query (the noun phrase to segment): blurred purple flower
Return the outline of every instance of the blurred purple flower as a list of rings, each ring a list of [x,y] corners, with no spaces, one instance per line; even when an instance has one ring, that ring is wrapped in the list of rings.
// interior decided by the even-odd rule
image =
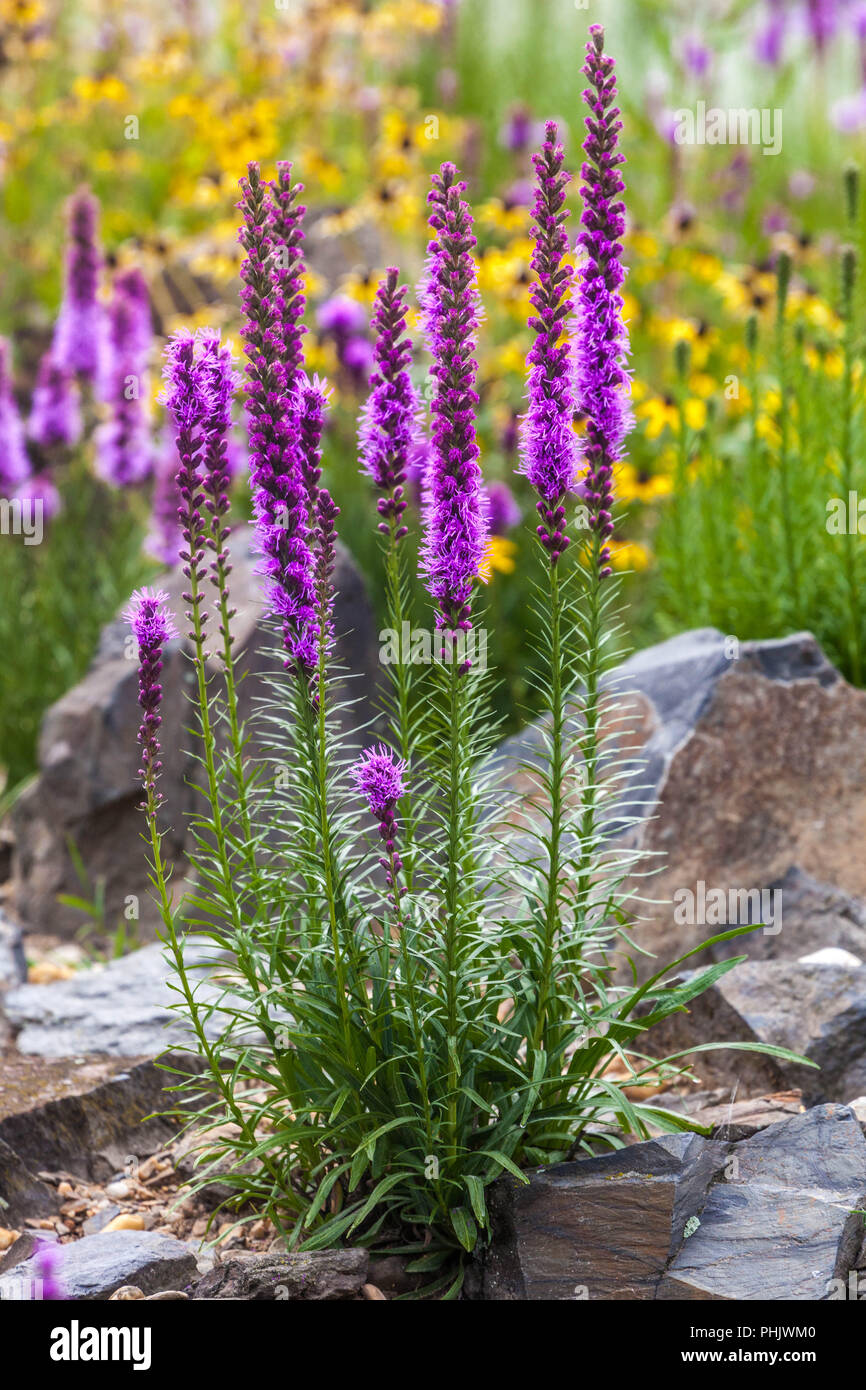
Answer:
[[[500,130],[499,143],[504,149],[517,154],[525,152],[534,141],[536,124],[529,109],[524,104],[516,104],[510,108],[505,121]]]
[[[796,170],[789,176],[788,187],[791,197],[800,200],[810,197],[816,186],[816,179],[811,173],[805,170]]]
[[[65,1292],[58,1273],[63,1263],[62,1247],[52,1242],[40,1240],[37,1244],[33,1259],[35,1277],[41,1282],[41,1297],[43,1301],[61,1301],[65,1299]]]
[[[7,489],[15,486],[31,475],[31,467],[25,447],[24,428],[14,395],[11,368],[11,348],[8,340],[0,338],[0,488]]]
[[[108,417],[96,431],[96,471],[107,482],[117,487],[139,484],[151,474],[152,450],[150,435],[150,393],[148,381],[148,360],[152,339],[152,331],[148,291],[141,271],[133,268],[119,274],[115,280],[100,356],[98,388],[101,399],[108,404]]]
[[[154,484],[150,528],[145,543],[146,551],[164,565],[172,567],[178,563],[182,542],[182,530],[178,515],[178,501],[176,480],[179,464],[179,457],[175,438],[176,428],[169,419],[163,432],[162,445],[154,463]]]
[[[162,696],[162,687],[158,679],[162,669],[163,648],[167,641],[179,635],[168,608],[168,594],[161,590],[154,591],[146,587],[133,593],[123,616],[130,625],[138,645],[139,671],[139,703],[143,716],[138,736],[142,757],[142,766],[139,771],[147,798],[157,806],[161,799],[156,790],[156,782],[161,768],[158,732],[161,722],[160,707]]]
[[[361,332],[366,326],[366,317],[361,304],[345,295],[336,295],[320,305],[317,311],[317,323],[322,333],[336,337],[347,337]]]
[[[16,498],[22,500],[30,500],[41,505],[43,519],[49,521],[56,517],[61,510],[62,504],[61,498],[57,488],[47,472],[33,475],[19,484],[14,494]]]
[[[508,484],[497,479],[485,488],[489,531],[492,536],[502,536],[519,524],[522,519],[522,512]]]
[[[712,52],[697,33],[693,31],[685,36],[680,46],[679,55],[684,68],[692,76],[698,79],[705,78],[709,73],[712,62]]]
[[[102,259],[98,243],[98,225],[99,203],[84,187],[72,196],[67,206],[68,230],[64,294],[54,333],[53,350],[58,363],[90,380],[94,380],[98,371],[104,322],[102,308],[97,299]]]
[[[28,424],[28,434],[41,448],[50,449],[56,446],[72,447],[81,438],[82,420],[80,405],[80,391],[74,375],[70,369],[57,362],[50,348],[40,361]]]

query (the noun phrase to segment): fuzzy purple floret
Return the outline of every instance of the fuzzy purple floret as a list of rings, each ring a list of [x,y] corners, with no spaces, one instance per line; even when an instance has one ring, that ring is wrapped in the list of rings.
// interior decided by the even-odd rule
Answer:
[[[370,393],[362,410],[359,431],[359,443],[363,468],[381,493],[377,506],[380,517],[379,530],[387,534],[393,525],[395,539],[399,541],[408,531],[399,521],[407,505],[404,495],[404,486],[418,438],[420,402],[408,370],[412,357],[412,344],[406,333],[406,287],[398,286],[399,271],[391,267],[378,287],[371,326],[375,336],[375,370],[370,380]]]
[[[81,437],[82,423],[79,388],[74,373],[54,359],[54,353],[50,350],[43,355],[39,365],[28,424],[28,434],[40,448],[73,447]]]
[[[359,792],[367,801],[371,813],[381,820],[388,812],[392,812],[405,792],[404,776],[406,769],[406,764],[394,756],[390,749],[381,744],[368,750],[360,757],[351,770],[351,775]]]
[[[164,644],[179,634],[167,609],[168,595],[164,592],[144,588],[134,592],[124,613],[138,644],[139,666],[139,704],[144,714],[138,736],[142,757],[142,765],[139,771],[147,798],[158,804],[160,799],[156,790],[156,781],[161,768],[158,732],[161,722],[160,707],[163,689],[159,682]]]
[[[49,473],[42,472],[33,475],[18,485],[14,494],[17,499],[37,505],[41,510],[42,520],[47,521],[53,520],[62,509],[62,501],[58,490]]]
[[[14,394],[11,367],[11,351],[9,341],[0,338],[0,486],[4,491],[15,487],[29,477],[31,468],[25,445],[24,429]]]
[[[426,333],[436,390],[432,403],[433,431],[431,455],[425,480],[425,531],[421,559],[429,590],[440,606],[436,625],[454,632],[471,628],[471,595],[488,540],[475,429],[477,363],[474,359],[480,308],[473,249],[476,244],[470,210],[460,195],[465,188],[454,165],[446,162],[435,176],[428,202],[432,210],[429,221],[435,235],[428,248],[427,274],[423,295]]]
[[[94,380],[99,369],[104,323],[102,307],[97,298],[102,259],[98,243],[99,204],[87,189],[80,189],[70,200],[67,207],[68,237],[66,256],[64,294],[53,338],[53,352],[58,363],[90,380]]]
[[[530,294],[535,311],[528,324],[537,337],[529,353],[528,408],[522,434],[522,469],[539,495],[539,537],[554,565],[569,542],[564,532],[564,500],[574,482],[577,465],[577,447],[573,427],[574,405],[572,349],[563,332],[573,308],[571,296],[573,273],[566,261],[569,245],[564,225],[569,215],[564,203],[570,175],[563,167],[563,147],[558,143],[556,123],[548,122],[542,152],[533,156],[537,179],[533,230],[535,241],[532,265],[536,278]]]
[[[604,544],[612,532],[613,468],[622,455],[622,446],[631,424],[629,373],[626,364],[629,349],[627,332],[621,318],[623,301],[619,292],[624,280],[621,239],[625,231],[624,204],[619,197],[625,186],[617,170],[625,158],[617,149],[618,134],[622,127],[617,106],[614,60],[603,52],[604,32],[600,25],[591,26],[584,71],[591,84],[583,96],[591,111],[585,121],[588,133],[583,147],[588,158],[582,167],[584,210],[578,243],[586,257],[581,269],[577,326],[577,406],[586,418],[584,481],[590,524],[602,541],[598,556],[599,572],[603,577],[610,573],[608,545]]]
[[[296,382],[301,369],[300,287],[303,270],[300,223],[303,210],[296,202],[303,187],[290,185],[290,165],[281,165],[276,207],[256,163],[250,163],[248,177],[241,180],[243,224],[238,235],[246,256],[241,268],[243,321],[242,331],[247,359],[246,403],[256,534],[270,609],[280,617],[288,667],[311,676],[317,661],[317,636],[314,557],[310,541],[308,497],[299,459]]]

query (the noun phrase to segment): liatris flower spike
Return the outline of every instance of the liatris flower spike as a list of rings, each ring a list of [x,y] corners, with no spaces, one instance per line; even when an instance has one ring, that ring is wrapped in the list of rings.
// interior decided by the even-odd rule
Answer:
[[[429,591],[439,604],[438,627],[449,629],[455,641],[458,631],[471,629],[471,595],[487,545],[487,529],[475,429],[475,409],[479,401],[475,388],[477,366],[474,355],[480,307],[472,249],[476,244],[470,210],[460,195],[465,188],[454,165],[446,162],[435,176],[428,202],[432,209],[429,222],[436,235],[429,247],[427,280],[423,292],[426,333],[437,390],[431,405],[434,419],[431,456],[425,480],[425,534],[421,557]]]
[[[143,781],[148,809],[155,809],[161,800],[156,790],[156,782],[161,767],[158,734],[161,718],[159,711],[162,695],[162,687],[158,680],[162,667],[163,648],[166,642],[178,634],[172,618],[166,607],[168,596],[165,592],[144,588],[134,592],[124,613],[138,644],[139,670],[139,704],[144,714],[137,739],[142,753],[142,765],[138,773]]]
[[[583,96],[591,111],[585,121],[588,133],[583,147],[588,158],[582,167],[584,209],[578,243],[587,257],[580,273],[578,320],[578,407],[587,418],[585,452],[586,471],[584,477],[590,524],[598,535],[597,558],[600,578],[611,574],[607,541],[612,532],[613,470],[621,455],[622,444],[630,426],[629,374],[625,365],[629,341],[621,318],[623,303],[619,290],[624,280],[621,239],[625,231],[624,204],[619,198],[625,186],[617,171],[625,157],[615,148],[622,123],[615,105],[616,83],[613,59],[603,53],[604,32],[601,26],[593,25],[584,70],[591,84]]]
[[[402,861],[397,849],[398,825],[395,815],[397,803],[407,790],[403,781],[407,765],[400,760],[383,744],[366,751],[350,770],[357,789],[366,799],[371,813],[377,818],[384,853],[379,862],[386,871],[386,879],[398,917],[400,913],[400,898],[406,890],[398,884],[398,876],[402,868]]]
[[[404,495],[404,486],[418,431],[419,400],[408,370],[412,355],[412,343],[406,335],[406,287],[398,286],[399,270],[390,267],[377,291],[371,326],[376,335],[375,354],[376,369],[370,380],[371,390],[362,412],[359,434],[360,451],[364,468],[382,495],[376,504],[380,517],[379,530],[386,535],[393,529],[395,542],[401,540],[409,529],[400,523],[407,504]]]
[[[87,189],[80,189],[70,200],[68,207],[68,235],[64,295],[54,334],[53,349],[57,362],[93,382],[99,369],[103,330],[103,311],[97,297],[102,260],[97,235],[99,204]]]
[[[563,340],[563,329],[572,310],[571,290],[573,274],[565,259],[570,245],[563,225],[570,214],[565,207],[565,191],[571,177],[563,167],[563,150],[557,139],[557,124],[548,122],[542,152],[533,156],[537,179],[532,267],[537,277],[530,294],[536,313],[528,322],[537,338],[529,353],[528,410],[524,424],[522,444],[522,469],[539,496],[537,507],[541,522],[536,531],[554,566],[570,541],[564,532],[565,499],[574,482],[577,460],[574,426],[573,372],[570,343]]]
[[[191,581],[191,591],[183,596],[192,606],[188,614],[193,638],[204,629],[208,615],[202,609],[201,581],[205,546],[205,523],[202,513],[205,498],[202,489],[202,453],[205,443],[204,425],[208,411],[208,380],[201,356],[196,351],[196,340],[193,334],[182,331],[168,342],[164,375],[166,385],[160,398],[175,425],[178,462],[176,481],[178,492],[178,517],[182,531],[184,546],[179,553],[184,573]]]

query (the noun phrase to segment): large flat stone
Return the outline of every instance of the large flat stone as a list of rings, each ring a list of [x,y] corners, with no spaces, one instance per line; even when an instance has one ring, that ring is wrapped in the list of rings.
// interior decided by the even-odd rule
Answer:
[[[134,1285],[147,1294],[170,1289],[183,1289],[197,1274],[196,1260],[189,1248],[173,1238],[153,1232],[124,1230],[87,1236],[59,1247],[62,1256],[58,1271],[65,1297],[70,1300],[108,1300],[115,1290],[125,1285]],[[0,1278],[0,1300],[22,1300],[38,1296],[32,1290],[37,1271],[35,1261],[31,1258]]]
[[[713,1143],[696,1136],[677,1135],[637,1144],[614,1153],[533,1171],[527,1187],[510,1178],[498,1183],[490,1196],[494,1239],[482,1258],[480,1297],[486,1300],[563,1301],[577,1299],[646,1300],[654,1298],[673,1250],[677,1248],[688,1220],[702,1209],[707,1190],[727,1156],[727,1145]]]
[[[356,1299],[366,1281],[369,1261],[368,1252],[361,1248],[293,1254],[272,1253],[230,1257],[209,1271],[193,1290],[192,1297],[196,1299],[229,1299],[255,1301],[315,1301]]]
[[[104,965],[78,972],[72,979],[44,985],[23,985],[7,993],[2,1005],[7,1019],[19,1032],[15,1041],[19,1052],[50,1058],[66,1058],[93,1053],[119,1057],[152,1057],[189,1039],[188,1026],[182,1016],[168,1008],[178,997],[167,986],[171,973],[162,945],[154,943]],[[184,955],[197,983],[205,963],[215,961],[213,948],[188,937]],[[217,1037],[225,1024],[225,1016],[216,1011],[206,1025],[212,1037]],[[203,1001],[217,996],[220,987],[203,982],[198,985]]]
[[[705,1083],[712,1085],[743,1085],[751,1089],[775,1090],[800,1087],[806,1104],[845,1100],[866,1091],[866,966],[853,968],[785,960],[744,961],[689,1005],[688,1012],[676,1013],[646,1034],[646,1048],[659,1057],[704,1042],[742,1041],[770,1044],[787,1048],[818,1064],[820,1071],[758,1055],[722,1050],[695,1055],[694,1067]]]
[[[858,1257],[863,1235],[862,1216],[857,1213],[866,1200],[866,1141],[851,1110],[837,1106],[820,1106],[737,1145],[732,1176],[712,1187],[700,1216],[700,1224],[674,1256],[657,1296],[666,1300],[769,1300],[822,1301],[833,1295],[832,1279],[845,1282]]]

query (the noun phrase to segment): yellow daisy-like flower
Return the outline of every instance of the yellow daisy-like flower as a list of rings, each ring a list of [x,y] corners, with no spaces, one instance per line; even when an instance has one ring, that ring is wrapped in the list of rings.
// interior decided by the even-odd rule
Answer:
[[[516,567],[515,557],[519,546],[507,537],[491,536],[488,540],[484,555],[479,566],[478,577],[485,585],[491,581],[493,571],[506,574],[513,573]]]
[[[684,416],[687,426],[696,431],[704,430],[707,420],[707,409],[706,402],[698,398],[690,398],[685,401],[683,409]]]
[[[637,418],[647,420],[646,435],[649,440],[658,439],[666,428],[676,431],[679,427],[679,412],[673,399],[669,397],[654,396],[647,399],[640,404],[636,412]]]
[[[663,473],[651,474],[644,470],[639,470],[629,463],[622,463],[615,473],[615,490],[617,499],[625,503],[636,501],[649,503],[671,494],[673,490],[672,479]]]
[[[644,571],[651,565],[651,554],[648,548],[640,542],[634,541],[618,542],[614,542],[611,546],[611,565],[618,570],[625,570]]]

